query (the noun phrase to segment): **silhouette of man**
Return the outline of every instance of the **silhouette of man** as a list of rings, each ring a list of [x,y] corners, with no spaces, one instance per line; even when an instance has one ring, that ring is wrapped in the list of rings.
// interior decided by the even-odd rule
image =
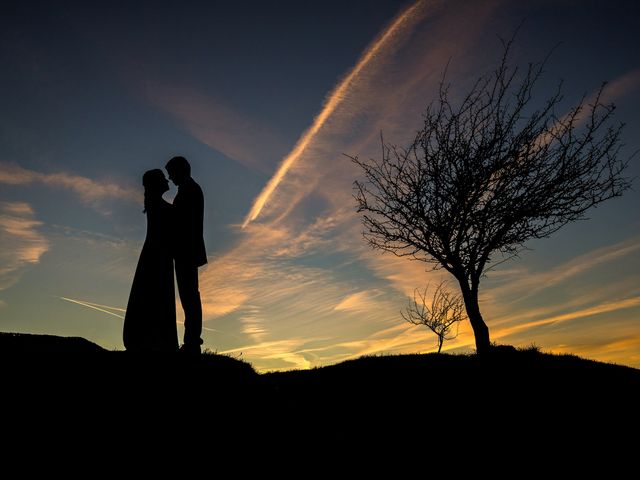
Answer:
[[[189,163],[183,156],[177,156],[170,159],[166,166],[169,178],[178,188],[178,192],[173,202],[176,221],[175,253],[174,254],[176,279],[181,303],[185,314],[184,329],[184,343],[180,350],[186,353],[199,353],[203,342],[201,338],[202,326],[202,310],[198,278],[198,267],[207,263],[207,259],[203,235],[204,203],[204,197],[201,187],[191,178],[191,168]]]

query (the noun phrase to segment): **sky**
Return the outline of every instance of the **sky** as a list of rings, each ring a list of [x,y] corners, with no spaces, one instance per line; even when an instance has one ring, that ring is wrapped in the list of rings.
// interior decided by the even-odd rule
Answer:
[[[417,287],[452,278],[421,263],[371,250],[365,243],[351,188],[361,173],[346,155],[380,158],[380,137],[399,146],[408,145],[421,125],[421,114],[436,94],[445,66],[453,97],[460,98],[478,76],[493,71],[501,55],[500,37],[510,37],[521,23],[510,59],[515,66],[540,61],[554,48],[533,102],[542,102],[562,79],[565,92],[559,115],[609,81],[604,99],[616,103],[615,122],[624,122],[622,157],[627,158],[640,148],[640,6],[634,1],[543,0],[293,1],[181,2],[4,2],[0,22],[0,205],[0,331],[82,336],[109,349],[122,349],[123,318],[136,265],[145,235],[141,178],[146,169],[162,168],[173,155],[185,155],[205,195],[205,239],[210,262],[200,270],[205,348],[249,361],[259,371],[311,368],[371,354],[435,352],[437,338],[425,327],[408,324],[400,315]],[[589,212],[589,219],[567,226],[548,239],[531,241],[519,257],[496,267],[481,281],[480,306],[494,341],[640,367],[640,190],[636,179],[631,190]],[[471,328],[463,322],[455,340],[445,342],[443,352],[468,352],[475,348]],[[631,159],[627,175],[640,177],[640,156]],[[170,201],[177,191],[174,185],[164,197]],[[183,318],[178,299],[178,322]]]

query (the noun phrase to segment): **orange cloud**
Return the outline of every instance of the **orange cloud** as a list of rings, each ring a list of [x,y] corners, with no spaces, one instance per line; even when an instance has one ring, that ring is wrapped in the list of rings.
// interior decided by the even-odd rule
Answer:
[[[385,49],[393,49],[398,42],[399,38],[406,37],[414,26],[422,19],[426,11],[427,2],[417,1],[398,15],[390,24],[372,43],[365,51],[356,64],[329,95],[319,114],[315,118],[309,129],[305,131],[289,154],[284,158],[275,174],[270,180],[255,200],[251,209],[244,220],[243,228],[256,219],[289,170],[298,160],[320,130],[338,107],[345,99],[356,84],[363,70],[379,55],[383,55]]]
[[[607,83],[598,102],[602,104],[614,103],[625,96],[639,89],[640,87],[640,69],[635,69]],[[562,127],[570,119],[571,113],[566,113],[549,129],[548,133],[540,135],[536,140],[537,145],[542,146],[553,142],[562,131]],[[589,107],[596,102],[598,89],[587,96],[583,102],[584,108],[576,117],[576,127],[585,124],[590,117],[590,112]]]
[[[436,345],[432,332],[403,323],[399,312],[404,305],[393,300],[396,290],[406,296],[428,279],[424,264],[370,252],[360,236],[360,223],[351,196],[353,179],[358,175],[357,169],[341,152],[377,153],[379,149],[379,126],[407,126],[408,122],[419,121],[424,99],[436,87],[447,58],[454,52],[464,52],[482,30],[483,22],[490,18],[495,2],[474,12],[474,19],[453,44],[444,40],[451,33],[455,14],[442,10],[445,19],[430,25],[433,42],[427,42],[425,34],[412,39],[416,44],[432,46],[415,51],[406,41],[415,33],[410,27],[435,12],[442,2],[416,2],[415,17],[405,16],[406,24],[384,45],[377,40],[371,44],[379,48],[368,62],[361,63],[358,75],[350,77],[351,71],[332,93],[309,131],[303,135],[280,170],[271,180],[278,185],[269,194],[266,186],[260,222],[246,222],[238,244],[233,249],[211,260],[203,274],[201,292],[213,303],[223,300],[222,289],[233,291],[234,309],[227,318],[236,319],[248,345],[267,345],[290,338],[302,338],[311,331],[320,333],[321,338],[311,345],[298,345],[296,352],[313,365],[324,364],[368,352],[426,350]],[[300,260],[315,254],[340,254],[372,271],[373,289],[345,280],[330,267],[310,267]],[[268,353],[258,348],[242,352],[258,368],[273,368],[277,363],[272,355],[268,362],[259,355]],[[460,338],[444,348],[462,348],[473,339],[462,328]],[[378,285],[394,287],[378,297]],[[219,317],[209,317],[207,324],[215,323]],[[391,134],[397,133],[399,128],[391,128]],[[401,330],[388,330],[399,325]]]
[[[35,213],[30,205],[24,202],[0,202],[0,290],[5,289],[16,283],[26,268],[36,265],[42,256],[49,248],[49,242],[37,229],[43,223],[35,219]]]
[[[550,350],[555,353],[568,353],[609,362],[632,366],[636,368],[640,368],[640,335],[631,333],[623,338],[617,337],[603,339],[603,334],[608,332],[601,332],[590,340],[570,344],[552,345]]]
[[[494,333],[494,338],[501,338],[523,330],[525,330],[540,326],[569,321],[586,317],[640,306],[640,297],[617,300],[603,303],[584,309],[525,323],[503,328]]]
[[[609,82],[605,89],[603,99],[604,102],[614,102],[623,97],[639,89],[640,87],[640,69],[635,69]]]
[[[351,195],[353,181],[360,173],[343,153],[373,156],[380,154],[379,132],[384,129],[385,137],[401,144],[411,138],[427,100],[434,97],[444,65],[451,56],[450,80],[462,88],[485,64],[476,44],[501,1],[437,11],[435,16],[423,15],[425,29],[406,29],[412,42],[405,42],[402,31],[388,47],[380,49],[333,105],[330,94],[318,117],[302,136],[245,217],[245,226],[236,247],[212,260],[203,275],[206,292],[213,303],[229,287],[234,308],[224,320],[236,319],[245,342],[226,351],[242,354],[259,369],[270,369],[322,365],[366,354],[432,351],[437,347],[435,337],[428,329],[403,322],[398,313],[415,288],[450,277],[445,271],[429,272],[430,265],[370,250],[360,236],[361,228]],[[518,305],[507,314],[489,316],[494,312],[509,311],[501,306],[515,296],[533,290],[546,281],[564,286],[591,268],[603,266],[637,253],[633,240],[597,250],[534,278],[523,266],[511,271],[491,272],[510,286],[483,292],[482,306],[495,338],[503,338],[508,329],[523,321],[530,323],[555,318],[556,323],[566,322],[567,307],[584,315],[597,306],[584,300],[590,294],[602,306],[620,294],[612,290],[608,300],[593,293],[606,290],[596,285],[582,291],[579,299],[554,301],[530,315],[518,316]],[[445,350],[473,349],[475,339],[467,321],[462,323],[457,339],[445,343]],[[358,279],[346,279],[336,270],[353,262],[355,271],[362,268]],[[345,258],[336,269],[324,260],[329,257]],[[619,311],[610,305],[606,312],[632,311],[630,307]],[[211,317],[209,325],[222,317]],[[323,256],[322,262],[315,262],[316,256]],[[433,4],[421,1],[422,8]],[[302,341],[312,332],[314,338]],[[456,32],[455,42],[450,32]]]
[[[289,338],[284,340],[270,341],[247,345],[219,352],[222,354],[241,354],[245,358],[260,358],[260,365],[254,365],[258,371],[273,371],[295,369],[307,369],[312,366],[311,362],[304,356],[304,352],[300,352],[299,348],[310,339],[307,338]]]
[[[541,272],[531,272],[521,268],[508,276],[508,284],[491,289],[490,294],[492,298],[504,298],[519,294],[521,298],[530,296],[540,291],[565,282],[570,279],[598,266],[607,264],[640,251],[640,238],[632,237],[616,244],[597,249],[572,259],[554,268]]]
[[[371,45],[368,51],[377,48],[372,58],[363,54],[355,67],[329,95],[327,101],[309,129],[303,135],[255,200],[243,223],[245,229],[259,213],[262,222],[279,223],[291,220],[301,203],[313,196],[320,197],[332,206],[331,217],[336,211],[348,209],[352,220],[356,218],[352,208],[353,202],[351,195],[352,181],[361,173],[342,153],[357,154],[362,157],[378,155],[380,150],[380,130],[384,131],[385,137],[399,143],[412,141],[427,100],[435,95],[445,65],[452,56],[456,56],[456,78],[464,83],[466,74],[482,60],[467,54],[500,2],[488,2],[463,8],[455,13],[445,10],[443,2],[419,1],[399,16]],[[463,21],[464,29],[460,25],[460,18],[474,18]],[[451,34],[454,30],[459,32],[451,42]],[[391,34],[381,44],[385,32]],[[424,26],[428,22],[429,28],[419,29],[418,25]],[[356,71],[356,77],[349,76]]]
[[[341,300],[339,304],[334,307],[334,311],[339,311],[361,313],[374,310],[381,307],[381,301],[379,298],[383,292],[376,290],[370,290],[368,291],[362,291],[351,294],[348,295]]]
[[[426,327],[413,325],[406,322],[402,322],[388,328],[381,330],[370,336],[354,341],[338,343],[336,347],[346,348],[349,352],[339,357],[335,361],[341,361],[361,357],[359,356],[387,353],[401,354],[406,353],[425,353],[437,351],[437,341],[435,335]],[[469,350],[475,347],[474,338],[470,327],[463,322],[460,326],[457,338],[444,343],[443,352],[462,349]]]

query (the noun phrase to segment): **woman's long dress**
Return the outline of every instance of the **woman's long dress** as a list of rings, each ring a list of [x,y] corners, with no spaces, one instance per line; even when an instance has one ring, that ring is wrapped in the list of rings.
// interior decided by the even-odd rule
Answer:
[[[137,266],[131,290],[124,321],[123,337],[125,348],[129,351],[149,351],[170,352],[178,350],[178,337],[177,337],[172,240],[174,233],[172,205],[161,199],[147,207],[147,233]]]

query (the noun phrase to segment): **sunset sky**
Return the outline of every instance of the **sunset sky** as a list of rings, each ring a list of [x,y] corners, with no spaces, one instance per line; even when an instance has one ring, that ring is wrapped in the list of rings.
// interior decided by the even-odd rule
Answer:
[[[351,192],[359,172],[344,154],[367,158],[380,156],[380,134],[396,145],[407,145],[421,125],[421,113],[434,97],[446,63],[453,96],[463,95],[477,77],[494,69],[501,56],[500,36],[509,37],[523,20],[512,54],[513,64],[539,61],[557,46],[537,90],[539,102],[563,79],[565,96],[559,115],[608,80],[605,99],[616,103],[615,121],[626,123],[621,154],[626,158],[640,148],[640,3],[632,1],[545,0],[409,1],[334,0],[302,1],[222,2],[4,2],[0,28],[0,331],[82,336],[109,349],[122,349],[122,318],[145,233],[141,178],[145,170],[163,167],[174,154],[186,156],[205,195],[205,237],[210,263],[200,270],[205,347],[250,361],[257,370],[309,368],[370,354],[430,352],[436,350],[436,338],[428,329],[404,322],[399,313],[417,286],[447,278],[445,273],[426,271],[429,266],[368,249]],[[640,367],[640,185],[636,179],[632,190],[590,212],[589,220],[569,225],[549,239],[530,242],[528,251],[490,272],[481,282],[481,308],[494,341],[561,352]],[[456,339],[443,345],[446,352],[468,352],[475,346],[470,326],[463,324]],[[630,162],[629,177],[640,177],[639,155]]]

